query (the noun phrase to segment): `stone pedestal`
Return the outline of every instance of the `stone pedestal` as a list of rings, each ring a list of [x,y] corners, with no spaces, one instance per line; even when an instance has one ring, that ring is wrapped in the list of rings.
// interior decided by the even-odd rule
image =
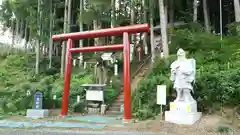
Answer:
[[[197,112],[197,103],[195,101],[191,102],[185,102],[178,101],[174,102],[171,102],[170,105],[170,111],[166,111],[165,114],[165,121],[172,122],[170,123],[182,124],[191,125],[193,124],[201,118],[202,114],[201,112]]]
[[[27,117],[26,115],[27,118],[36,119],[48,117],[49,113],[50,112],[46,109],[28,109],[27,112]]]

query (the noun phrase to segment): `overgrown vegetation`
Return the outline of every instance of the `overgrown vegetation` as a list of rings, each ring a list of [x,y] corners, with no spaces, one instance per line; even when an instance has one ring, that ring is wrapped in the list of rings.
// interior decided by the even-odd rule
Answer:
[[[52,107],[60,108],[62,99],[63,89],[63,78],[59,76],[60,61],[60,57],[53,57],[53,63],[54,67],[48,69],[48,60],[45,58],[41,58],[40,65],[41,71],[39,75],[35,75],[34,71],[35,61],[35,54],[27,53],[23,51],[17,51],[13,49],[12,51],[7,51],[2,48],[0,52],[10,52],[11,56],[9,53],[1,53],[0,60],[0,103],[0,114],[12,114],[23,115],[26,113],[26,109],[32,108],[33,102],[33,95],[36,90],[43,92],[44,97],[43,106],[45,108],[54,108]],[[93,69],[84,70],[78,67],[77,68],[73,68],[73,72],[71,80],[71,86],[69,106],[72,111],[82,112],[85,107],[85,97],[85,91],[80,86],[81,84],[94,83],[93,80],[94,80]],[[117,95],[117,90],[119,90],[120,83],[119,78],[113,80],[114,85],[108,85],[106,101],[107,103],[111,102],[112,98]],[[82,97],[81,102],[77,104],[77,96],[79,95]],[[53,95],[56,95],[57,99],[53,101]],[[32,95],[27,95],[28,91],[30,91]]]
[[[184,28],[175,31],[172,38],[172,42],[170,46],[170,50],[172,54],[175,54],[178,48],[182,48],[188,51],[188,57],[192,57],[196,59],[197,63],[197,73],[196,84],[194,87],[194,97],[198,102],[198,106],[201,111],[206,112],[211,112],[219,110],[222,107],[227,106],[234,107],[240,104],[240,87],[239,83],[240,79],[240,73],[239,69],[240,65],[239,58],[239,47],[240,41],[238,37],[230,36],[225,36],[221,42],[219,35],[209,34],[201,31],[201,29],[195,29]],[[156,105],[156,85],[163,84],[167,85],[167,97],[168,102],[172,101],[175,97],[175,91],[172,87],[172,82],[170,82],[169,77],[170,71],[169,67],[171,62],[176,59],[174,55],[169,58],[169,63],[165,63],[164,61],[158,60],[155,66],[146,79],[142,80],[139,86],[133,96],[133,111],[136,117],[143,120],[156,115],[156,114],[160,113],[160,109],[159,105]],[[164,109],[170,109],[167,105]]]

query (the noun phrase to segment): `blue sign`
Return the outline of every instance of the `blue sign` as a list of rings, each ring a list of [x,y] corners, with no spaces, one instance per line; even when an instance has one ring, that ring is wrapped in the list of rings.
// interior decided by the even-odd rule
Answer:
[[[43,96],[42,92],[37,91],[36,93],[35,91],[34,98],[34,102],[33,109],[42,109],[42,106]]]

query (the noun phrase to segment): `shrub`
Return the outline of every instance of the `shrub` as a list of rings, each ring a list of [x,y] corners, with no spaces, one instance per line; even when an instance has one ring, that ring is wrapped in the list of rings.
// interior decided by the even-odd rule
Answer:
[[[221,107],[226,106],[234,106],[240,104],[240,84],[239,86],[240,73],[239,71],[240,63],[238,59],[240,55],[238,48],[239,48],[240,41],[238,37],[225,37],[221,42],[219,36],[212,34],[208,34],[195,29],[194,30],[188,29],[180,29],[175,31],[173,35],[172,40],[170,47],[170,51],[171,55],[168,59],[168,63],[158,60],[154,67],[146,78],[140,82],[139,86],[133,95],[133,103],[132,107],[134,113],[137,118],[143,120],[153,116],[159,113],[159,107],[156,103],[156,93],[157,85],[162,84],[167,84],[167,103],[174,100],[173,93],[172,82],[170,82],[169,77],[170,70],[169,65],[177,56],[172,55],[176,53],[178,48],[182,48],[187,51],[188,57],[192,57],[196,59],[197,65],[197,69],[196,84],[194,87],[194,97],[198,102],[198,106],[201,111],[205,111],[210,112],[217,110]]]
[[[56,57],[53,58],[53,67],[48,70],[48,61],[45,57],[40,59],[41,70],[41,74],[37,75],[34,74],[35,58],[35,54],[24,53],[26,54],[16,54],[8,55],[5,59],[1,59],[2,61],[0,65],[0,90],[1,98],[0,100],[1,104],[0,109],[0,113],[9,114],[14,114],[21,115],[25,114],[27,108],[31,108],[33,104],[33,96],[35,90],[40,90],[43,94],[44,98],[43,103],[43,107],[48,109],[53,107],[54,102],[52,98],[54,94],[57,94],[58,99],[56,101],[56,107],[60,107],[61,102],[61,98],[63,91],[63,80],[58,73],[59,72],[58,65],[58,58]],[[77,70],[73,73],[71,82],[70,105],[76,104],[77,95],[83,95],[84,93],[83,89],[79,88],[81,84],[86,83],[92,83],[92,72],[87,71],[82,73],[82,70]],[[28,90],[32,91],[31,96],[27,96],[26,94]]]
[[[140,81],[138,86],[132,96],[132,104],[134,115],[138,118],[143,120],[153,116],[160,112],[160,108],[159,105],[156,104],[156,101],[157,85],[166,84],[167,86],[167,92],[169,96],[171,92],[171,83],[169,79],[167,71],[168,69],[168,64],[162,61],[159,61],[152,70],[152,71],[144,80]],[[171,98],[170,96],[169,99]]]

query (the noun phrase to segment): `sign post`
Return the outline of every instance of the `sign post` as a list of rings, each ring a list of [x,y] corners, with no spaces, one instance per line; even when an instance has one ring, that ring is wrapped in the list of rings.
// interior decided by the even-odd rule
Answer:
[[[34,104],[33,109],[42,109],[42,105],[43,97],[42,92],[37,91],[36,93],[35,91],[34,98]]]
[[[34,94],[34,100],[32,109],[27,109],[26,117],[28,118],[35,119],[43,118],[48,117],[49,113],[48,109],[43,109],[43,93],[39,91],[36,91]]]
[[[160,107],[160,113],[162,119],[163,113],[163,107],[161,106],[166,105],[166,85],[157,85],[157,104],[160,105],[161,109]]]

